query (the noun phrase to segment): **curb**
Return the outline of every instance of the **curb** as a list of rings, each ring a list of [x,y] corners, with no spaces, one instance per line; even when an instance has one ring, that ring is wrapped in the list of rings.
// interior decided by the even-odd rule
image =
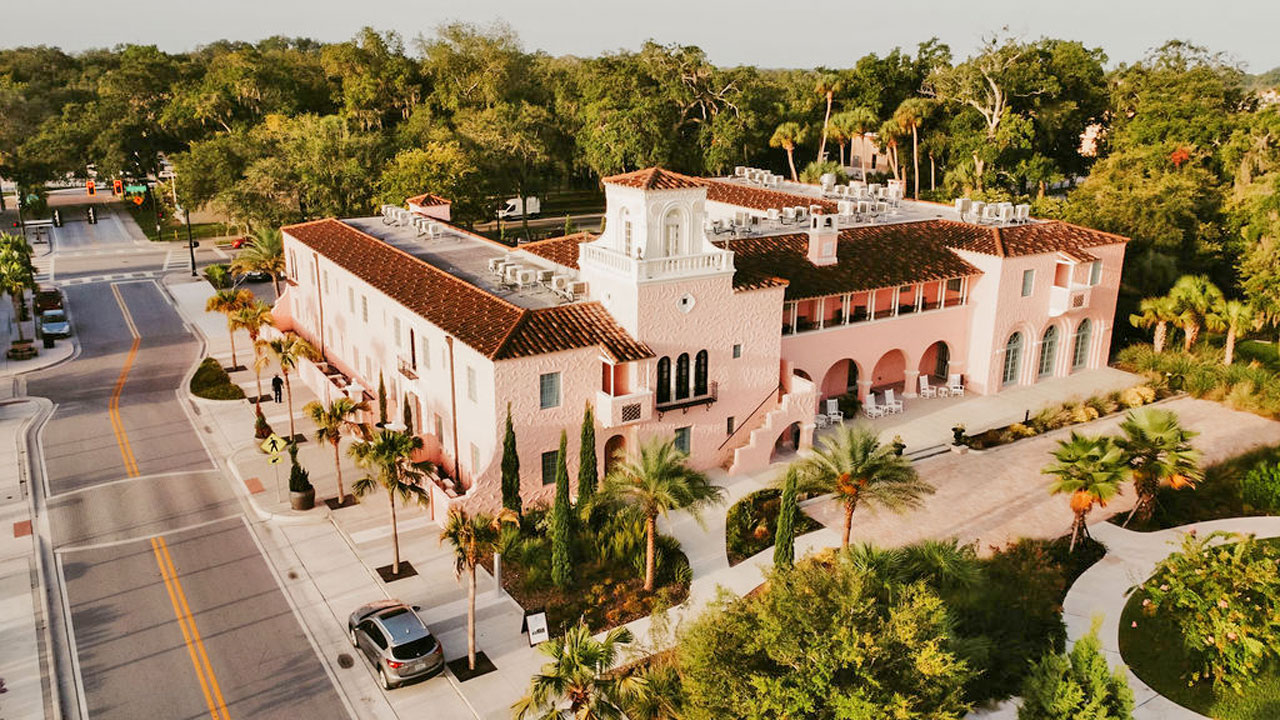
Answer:
[[[266,509],[259,502],[248,490],[245,484],[243,475],[235,460],[235,456],[253,448],[240,448],[227,455],[224,460],[229,471],[235,479],[236,492],[242,496],[249,504],[258,518],[264,522],[273,522],[278,524],[297,525],[319,524],[331,522],[332,511],[325,507],[320,515],[301,515],[277,513]]]

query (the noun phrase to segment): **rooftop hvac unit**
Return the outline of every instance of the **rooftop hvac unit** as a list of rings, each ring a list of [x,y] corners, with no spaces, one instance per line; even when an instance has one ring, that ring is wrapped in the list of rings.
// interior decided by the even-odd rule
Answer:
[[[734,177],[745,177],[747,172],[748,168],[744,166],[735,166],[734,171]]]
[[[982,201],[972,201],[970,205],[970,211],[972,218],[976,221],[981,221],[986,207],[986,203]]]
[[[1015,220],[1019,222],[1027,222],[1030,218],[1030,204],[1020,204],[1015,207]]]
[[[780,218],[780,211],[776,208],[769,208],[766,212],[767,217],[771,221],[778,221]]]
[[[383,204],[380,209],[382,218],[384,222],[389,224],[395,216],[395,212],[399,209],[397,206],[388,204]]]
[[[963,216],[970,211],[972,203],[971,199],[964,197],[954,199],[954,209],[959,215]]]
[[[830,191],[835,186],[836,180],[834,173],[823,173],[820,177],[820,185],[824,191]]]
[[[537,270],[537,278],[539,283],[546,284],[550,283],[554,275],[554,270]]]
[[[1011,223],[1015,217],[1015,209],[1010,203],[1003,203],[998,207],[999,218],[1002,223]]]
[[[556,291],[563,291],[567,290],[570,282],[572,280],[572,276],[560,274],[552,275],[551,284],[552,289]]]
[[[585,296],[587,292],[587,283],[583,281],[574,281],[569,287],[569,294],[575,299],[577,299]]]
[[[435,222],[427,222],[427,232],[430,237],[435,238],[440,237],[443,233],[444,227],[441,223]]]
[[[537,272],[532,269],[520,269],[516,276],[516,284],[521,288],[526,287],[535,283],[537,278]]]

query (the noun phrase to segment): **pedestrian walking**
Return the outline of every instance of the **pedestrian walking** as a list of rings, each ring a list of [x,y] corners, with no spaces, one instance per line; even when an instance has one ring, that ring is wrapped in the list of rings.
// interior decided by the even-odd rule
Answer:
[[[274,403],[282,403],[282,395],[284,386],[284,382],[279,374],[276,374],[271,381],[273,391]]]

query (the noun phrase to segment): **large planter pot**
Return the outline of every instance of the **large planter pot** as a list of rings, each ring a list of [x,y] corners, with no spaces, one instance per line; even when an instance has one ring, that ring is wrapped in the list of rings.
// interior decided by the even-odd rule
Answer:
[[[314,507],[315,493],[314,486],[306,491],[300,492],[290,491],[290,505],[293,510],[309,510]]]

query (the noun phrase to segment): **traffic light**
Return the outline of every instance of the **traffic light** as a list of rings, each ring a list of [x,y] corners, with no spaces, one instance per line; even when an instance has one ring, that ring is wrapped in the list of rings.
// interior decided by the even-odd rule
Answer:
[[[63,222],[61,217],[60,210],[56,209],[52,211],[52,219],[54,227],[63,227]]]
[[[88,180],[86,186],[88,196],[96,196],[96,185],[94,180]]]
[[[87,217],[89,224],[97,224],[96,212],[94,207],[89,207],[87,213]]]
[[[113,195],[123,195],[123,181],[120,179],[115,179],[113,182]]]

